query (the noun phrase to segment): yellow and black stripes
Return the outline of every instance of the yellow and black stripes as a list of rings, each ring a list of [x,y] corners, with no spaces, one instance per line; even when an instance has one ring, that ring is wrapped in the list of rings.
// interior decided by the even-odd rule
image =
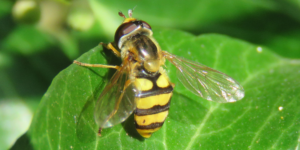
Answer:
[[[148,109],[138,109],[138,107],[135,111],[135,114],[138,114],[139,116],[143,116],[151,114],[153,114],[169,110],[170,100],[167,104],[160,106],[162,105],[156,105]]]
[[[137,94],[137,105],[134,116],[135,120],[136,128],[139,134],[146,138],[150,138],[151,134],[161,128],[168,114],[173,88],[168,79],[166,75],[159,72],[150,74],[142,71],[136,77],[136,88],[140,91],[138,96]]]

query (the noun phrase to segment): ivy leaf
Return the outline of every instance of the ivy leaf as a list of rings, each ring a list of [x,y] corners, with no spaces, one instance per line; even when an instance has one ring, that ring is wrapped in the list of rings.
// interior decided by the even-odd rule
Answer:
[[[117,12],[122,11],[127,17],[127,9],[134,9],[133,16],[138,19],[147,18],[147,22],[152,26],[155,26],[171,28],[178,28],[199,33],[199,32],[203,33],[203,27],[208,26],[214,26],[214,32],[219,31],[215,29],[222,29],[225,27],[217,27],[224,22],[230,22],[233,20],[239,20],[242,18],[247,18],[252,15],[260,16],[263,11],[270,9],[275,9],[278,2],[272,1],[260,1],[246,0],[242,1],[238,0],[232,0],[230,3],[226,1],[219,1],[205,0],[197,1],[193,0],[181,1],[168,0],[162,1],[158,0],[144,1],[129,1],[107,0],[89,0],[89,3],[97,21],[100,22],[103,32],[110,37],[113,35],[116,29],[120,24],[120,18],[117,14]],[[241,30],[233,30],[227,27],[226,29],[240,34]]]
[[[101,68],[88,68],[72,64],[56,76],[41,102],[32,122],[30,129],[27,135],[31,140],[31,146],[35,149],[200,149],[294,149],[300,146],[300,112],[299,105],[300,61],[282,58],[264,47],[259,47],[240,40],[217,34],[207,34],[199,36],[194,36],[185,32],[170,30],[155,30],[154,35],[163,50],[166,50],[176,55],[201,63],[225,73],[231,76],[242,84],[245,90],[245,98],[235,103],[223,104],[207,101],[194,95],[182,86],[176,77],[175,69],[170,63],[166,63],[166,69],[170,76],[170,80],[176,85],[172,99],[169,115],[162,128],[156,132],[148,139],[141,138],[135,130],[132,116],[122,124],[103,130],[101,138],[97,134],[98,128],[93,119],[93,110],[99,94],[114,71]],[[99,46],[84,54],[76,60],[87,63],[114,64],[120,63],[110,52],[106,53]]]

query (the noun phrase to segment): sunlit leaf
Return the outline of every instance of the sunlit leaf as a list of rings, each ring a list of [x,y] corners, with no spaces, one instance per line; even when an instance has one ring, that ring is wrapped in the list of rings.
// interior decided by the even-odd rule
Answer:
[[[300,112],[299,105],[300,61],[282,58],[264,47],[256,46],[240,40],[216,34],[207,34],[196,36],[182,32],[171,30],[155,30],[154,35],[162,49],[208,66],[230,75],[244,86],[246,98],[235,103],[221,104],[207,101],[194,95],[183,87],[176,77],[174,67],[167,63],[166,68],[171,80],[175,85],[174,95],[171,101],[170,114],[162,128],[149,139],[143,139],[135,131],[132,116],[122,124],[103,130],[101,137],[97,136],[98,128],[93,119],[93,109],[99,94],[112,74],[113,70],[98,68],[87,68],[72,64],[56,76],[43,98],[35,115],[27,136],[30,138],[32,146],[36,149],[201,149],[294,149],[299,146]],[[89,63],[112,64],[118,63],[115,58],[98,46],[81,56],[78,61]]]

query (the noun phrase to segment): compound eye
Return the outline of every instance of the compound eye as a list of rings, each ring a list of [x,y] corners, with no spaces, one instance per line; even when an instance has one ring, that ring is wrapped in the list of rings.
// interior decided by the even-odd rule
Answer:
[[[135,30],[138,26],[136,24],[132,23],[127,23],[129,24],[125,24],[127,25],[125,26],[120,30],[124,33],[121,34],[125,35]]]
[[[151,27],[147,22],[143,21],[142,20],[143,27],[146,28],[151,29]]]
[[[127,22],[129,23],[126,23],[120,26],[117,32],[118,32],[119,37],[120,37],[129,33],[136,29],[138,26],[132,22]]]
[[[138,28],[138,25],[132,22],[127,22],[129,23],[125,23],[120,26],[117,30],[115,34],[115,41],[118,42],[121,37],[127,34],[128,34],[133,31],[137,28]]]

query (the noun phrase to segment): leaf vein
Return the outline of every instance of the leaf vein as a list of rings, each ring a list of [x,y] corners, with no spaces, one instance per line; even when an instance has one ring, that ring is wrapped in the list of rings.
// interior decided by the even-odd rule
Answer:
[[[205,116],[202,122],[198,128],[197,126],[197,129],[195,133],[192,137],[190,141],[185,149],[186,150],[190,150],[193,145],[194,144],[196,139],[201,133],[201,131],[207,121],[214,111],[215,110],[221,105],[219,104],[218,103],[215,107],[211,107],[208,112]]]
[[[258,130],[252,140],[249,146],[247,147],[251,148],[252,148],[252,147],[260,134],[264,128],[268,125],[270,120],[276,115],[278,114],[278,111],[276,109],[277,106],[280,101],[281,98],[282,100],[283,96],[284,98],[287,92],[283,93],[285,94],[282,94],[280,98],[278,98],[278,100],[274,104],[272,108],[274,108],[270,113],[269,117],[266,119],[262,125]]]

